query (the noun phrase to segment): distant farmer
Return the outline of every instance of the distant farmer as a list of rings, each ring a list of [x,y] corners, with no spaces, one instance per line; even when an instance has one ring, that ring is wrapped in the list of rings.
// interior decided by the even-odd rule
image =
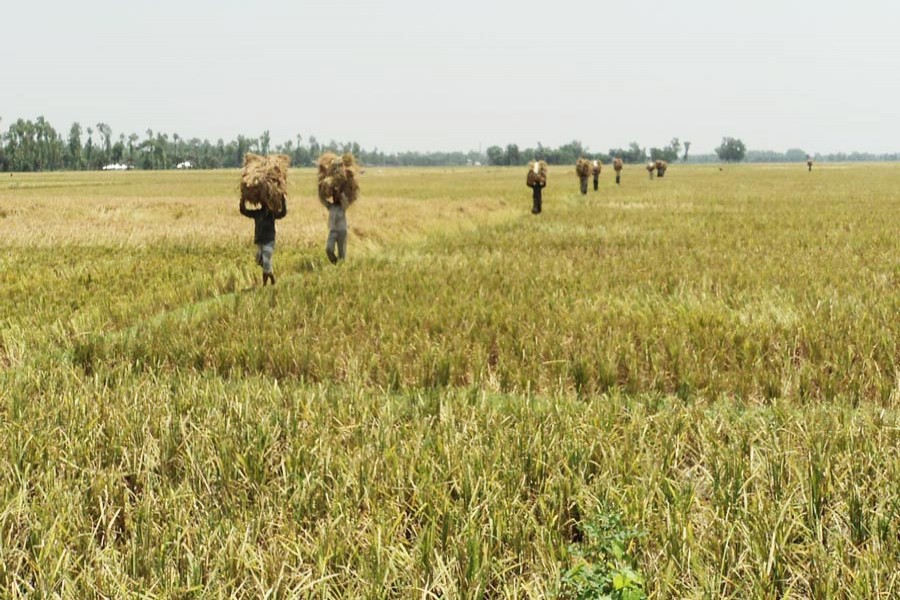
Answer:
[[[594,160],[592,163],[593,187],[594,191],[598,191],[599,179],[602,167],[602,162],[598,160]]]
[[[656,166],[656,165],[654,161],[649,161],[646,166],[646,170],[648,171],[649,177],[652,181]]]
[[[533,190],[533,203],[532,214],[540,214],[542,210],[542,190],[547,184],[547,164],[543,161],[531,161],[529,164],[529,169],[525,184]]]
[[[242,196],[239,208],[242,215],[254,219],[255,223],[254,232],[254,242],[257,246],[256,261],[263,271],[263,287],[269,283],[275,285],[275,277],[273,272],[272,259],[274,251],[276,234],[275,221],[282,218],[286,215],[286,198],[282,198],[280,211],[274,213],[266,204],[257,209],[247,209],[245,200]]]
[[[588,180],[591,170],[591,166],[589,161],[583,158],[579,158],[576,163],[576,173],[580,180],[580,190],[583,195],[586,195],[588,190]]]
[[[623,169],[623,162],[620,157],[616,157],[613,164],[616,175],[616,185],[620,184],[621,173]]]
[[[808,171],[811,172],[812,170],[813,164],[813,160],[811,156],[809,155],[807,155],[807,161]]]
[[[666,161],[662,160],[657,160],[655,163],[658,178],[663,178],[667,169],[668,165]]]
[[[330,262],[336,264],[346,258],[347,227],[346,210],[358,199],[359,187],[357,180],[357,164],[353,155],[348,152],[341,157],[329,152],[319,157],[318,164],[318,196],[320,201],[328,210],[328,221],[329,233],[326,245],[326,253]],[[334,253],[337,245],[337,254]]]
[[[276,234],[275,229],[275,221],[286,216],[286,179],[291,157],[281,154],[265,156],[247,153],[244,158],[240,185],[241,195],[239,208],[241,214],[255,220],[254,242],[257,246],[256,262],[263,269],[263,286],[275,283],[272,265]],[[248,203],[260,208],[250,209],[246,208]]]

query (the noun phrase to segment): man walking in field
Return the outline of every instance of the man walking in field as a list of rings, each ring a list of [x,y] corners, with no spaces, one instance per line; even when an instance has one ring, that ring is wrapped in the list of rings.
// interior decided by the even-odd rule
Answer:
[[[579,178],[580,184],[580,190],[582,195],[586,195],[588,191],[588,178],[591,172],[590,162],[586,159],[582,157],[576,161],[576,173]]]
[[[525,184],[533,190],[533,203],[532,214],[540,214],[542,210],[542,190],[547,184],[547,165],[545,161],[539,160],[534,160],[529,163],[529,168]]]
[[[621,173],[623,169],[623,162],[620,157],[616,157],[614,161],[614,169],[616,173],[616,185],[620,185]]]
[[[546,182],[537,181],[532,185],[533,195],[533,203],[532,214],[540,214],[542,211],[542,189],[546,186]]]
[[[599,187],[599,178],[601,171],[602,167],[602,163],[598,160],[594,160],[592,163],[593,187],[594,191],[598,191]]]
[[[247,209],[245,198],[241,197],[239,209],[242,215],[254,219],[255,223],[254,232],[254,242],[257,246],[256,262],[263,269],[263,287],[269,283],[275,284],[272,262],[276,236],[275,221],[286,216],[286,198],[282,199],[280,211],[274,212],[264,205],[257,209]]]
[[[328,211],[328,219],[329,233],[326,245],[326,253],[330,262],[335,265],[340,260],[344,260],[346,256],[347,229],[346,210],[350,204],[348,199],[343,192],[336,190],[331,200],[326,197],[320,187],[319,200]],[[335,244],[337,248],[337,254],[335,254]]]
[[[329,234],[326,246],[326,254],[333,265],[345,259],[346,255],[347,228],[346,211],[358,198],[359,190],[357,179],[357,164],[352,153],[345,153],[341,158],[330,152],[326,152],[318,158],[318,196],[321,203],[328,211]],[[337,245],[337,254],[334,253]]]

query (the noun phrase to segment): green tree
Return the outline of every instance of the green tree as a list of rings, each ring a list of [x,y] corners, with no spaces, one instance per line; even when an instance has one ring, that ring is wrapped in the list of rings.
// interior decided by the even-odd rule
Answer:
[[[136,133],[133,133],[128,136],[128,160],[129,164],[133,165],[134,159],[134,155],[135,143],[140,138]]]
[[[147,169],[154,169],[153,158],[154,141],[153,134],[153,130],[149,128],[145,132],[147,136],[146,140],[141,144],[140,149],[143,155],[142,164],[142,168]]]
[[[503,149],[499,146],[492,146],[487,149],[486,154],[487,154],[488,164],[493,166],[497,166],[506,164],[506,158]]]
[[[619,149],[609,149],[609,156],[614,157],[618,156],[622,159],[624,163],[633,164],[637,164],[645,162],[647,159],[646,151],[636,142],[632,142],[627,149],[617,148]]]
[[[509,144],[506,148],[506,165],[517,165],[521,164],[521,160],[519,148],[516,144]]]
[[[741,139],[729,137],[724,137],[720,146],[714,150],[719,159],[725,162],[740,162],[746,157],[746,147]]]
[[[118,164],[124,162],[125,150],[125,143],[126,137],[124,133],[120,133],[118,141],[114,144],[112,148],[111,155],[112,161]]]
[[[587,155],[587,149],[579,140],[575,140],[563,145],[558,148],[558,164],[574,164],[578,159]]]
[[[173,133],[174,155],[174,162],[177,164],[182,162],[180,150],[179,145],[180,137],[177,133]]]
[[[236,147],[236,158],[235,162],[233,166],[239,166],[243,164],[244,156],[250,149],[251,141],[250,139],[246,138],[242,135],[238,135]]]
[[[676,137],[671,140],[669,144],[662,148],[651,148],[650,155],[650,160],[663,160],[667,162],[677,162],[681,147],[680,139]]]
[[[3,146],[3,140],[5,136],[2,132],[2,129],[0,129],[0,171],[7,171],[9,168],[6,158],[5,150]],[[2,118],[0,118],[0,122],[2,122]]]
[[[168,134],[157,133],[153,148],[153,164],[155,169],[167,169],[169,166],[167,150],[168,144]]]
[[[666,148],[667,152],[667,156],[672,157],[664,159],[669,162],[673,162],[677,161],[680,153],[681,147],[680,141],[678,137],[674,137]]]
[[[787,150],[784,155],[784,160],[787,162],[806,162],[809,153],[801,149],[797,148],[793,148]]]
[[[97,123],[97,131],[101,136],[103,140],[103,148],[104,152],[108,155],[111,150],[111,140],[112,132],[111,128],[108,124],[102,123]]]
[[[93,130],[90,126],[86,128],[86,132],[88,136],[88,139],[84,147],[84,151],[85,159],[89,168],[95,168],[92,161],[94,152],[92,136]]]

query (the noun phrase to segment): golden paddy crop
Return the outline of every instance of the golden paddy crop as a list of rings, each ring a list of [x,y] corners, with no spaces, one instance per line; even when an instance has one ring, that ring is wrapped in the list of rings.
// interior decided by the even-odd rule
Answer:
[[[367,169],[359,181],[366,199],[353,209],[347,263],[333,268],[325,259],[326,215],[317,202],[315,170],[292,170],[287,182],[292,211],[278,226],[278,286],[259,289],[249,251],[253,231],[238,213],[238,171],[13,175],[0,181],[0,595],[82,597],[100,595],[283,597],[541,597],[570,593],[592,531],[633,532],[623,546],[650,597],[895,597],[900,594],[900,253],[900,178],[893,165],[818,166],[811,176],[803,165],[708,167],[675,164],[664,179],[635,178],[584,197],[568,188],[571,166],[550,167],[542,215],[534,217],[521,169]]]

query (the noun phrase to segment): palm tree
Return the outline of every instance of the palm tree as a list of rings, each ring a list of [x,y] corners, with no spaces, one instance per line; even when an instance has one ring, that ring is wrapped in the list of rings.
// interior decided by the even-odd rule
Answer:
[[[133,133],[128,136],[129,163],[133,163],[134,155],[134,144],[140,137],[135,133]]]
[[[93,130],[89,125],[86,129],[88,135],[88,139],[85,147],[87,164],[89,169],[93,168],[92,159],[93,146],[92,137]]]

